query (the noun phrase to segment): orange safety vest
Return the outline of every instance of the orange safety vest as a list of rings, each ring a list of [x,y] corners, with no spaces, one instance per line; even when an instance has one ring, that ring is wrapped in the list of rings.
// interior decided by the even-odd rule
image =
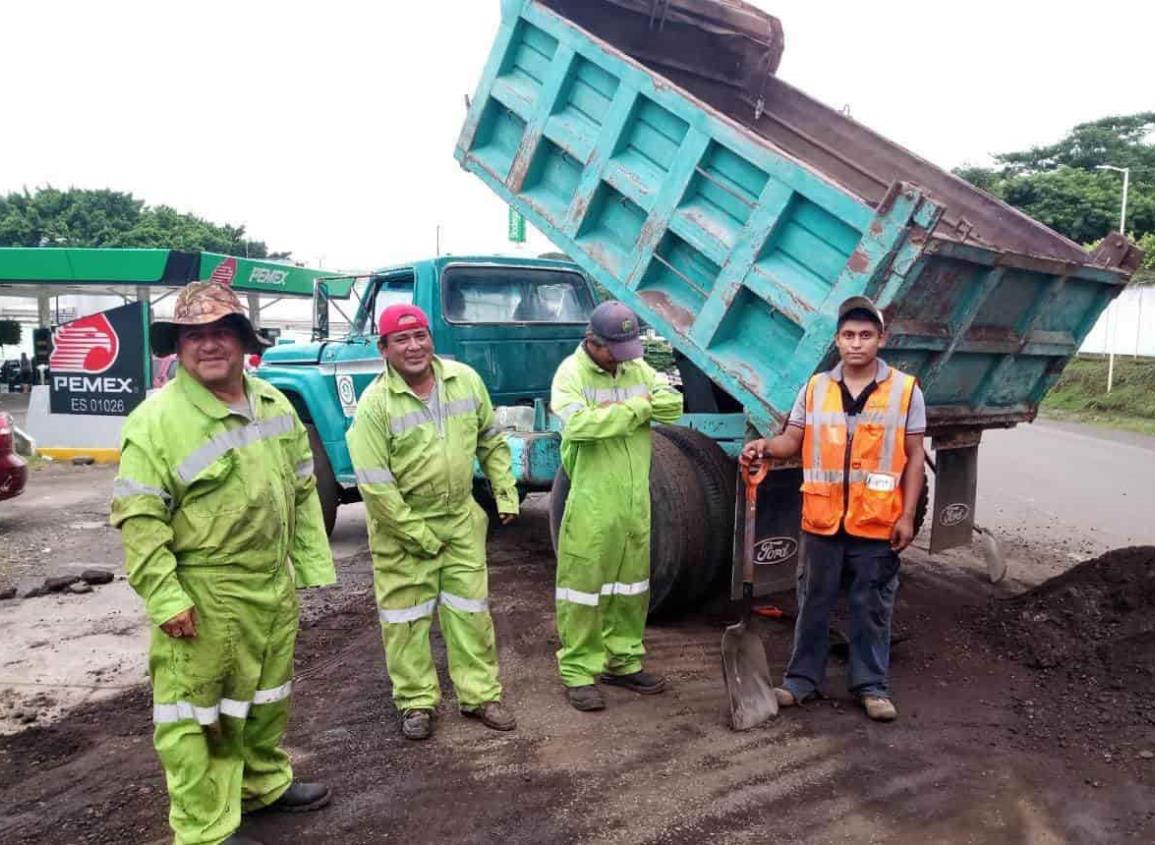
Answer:
[[[802,529],[815,534],[834,535],[842,524],[849,535],[886,540],[903,511],[902,474],[906,464],[905,440],[907,416],[916,381],[913,377],[892,368],[869,397],[857,419],[854,437],[850,439],[839,384],[825,372],[813,376],[806,387],[805,429],[802,448],[803,468],[803,500]]]

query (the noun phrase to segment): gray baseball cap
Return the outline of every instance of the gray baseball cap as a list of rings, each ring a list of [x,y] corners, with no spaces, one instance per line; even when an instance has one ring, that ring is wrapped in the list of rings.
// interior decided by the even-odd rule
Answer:
[[[855,310],[864,310],[871,314],[877,321],[881,329],[885,330],[885,321],[881,311],[872,300],[864,296],[852,296],[843,301],[840,305],[838,311],[838,317],[840,321],[848,312]]]
[[[616,361],[622,362],[637,359],[643,357],[643,348],[640,338],[640,329],[638,317],[627,305],[615,300],[609,300],[598,305],[590,315],[589,330],[604,342]]]

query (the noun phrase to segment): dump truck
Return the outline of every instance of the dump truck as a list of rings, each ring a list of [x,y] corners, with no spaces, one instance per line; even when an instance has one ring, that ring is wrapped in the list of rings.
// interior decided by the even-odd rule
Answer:
[[[287,395],[307,428],[312,449],[318,490],[327,531],[333,530],[339,505],[360,500],[345,434],[352,422],[360,395],[385,367],[377,345],[377,327],[382,310],[392,303],[418,304],[429,315],[431,332],[438,354],[469,364],[481,374],[498,409],[497,422],[521,433],[512,443],[520,493],[549,489],[558,465],[556,434],[547,432],[545,409],[554,370],[582,339],[589,314],[598,300],[587,276],[575,264],[551,259],[490,256],[438,256],[352,275],[323,277],[314,288],[313,341],[275,346],[264,353],[257,374]],[[487,481],[479,470],[473,495],[488,511],[496,510]],[[350,327],[337,337],[329,329],[330,304],[341,310]]]
[[[742,521],[735,519],[734,458],[745,439],[779,432],[797,393],[813,373],[833,365],[837,305],[851,295],[868,295],[884,310],[889,330],[885,359],[919,378],[928,406],[928,435],[937,460],[930,546],[933,552],[971,542],[976,507],[977,453],[983,431],[1032,421],[1044,396],[1102,312],[1139,264],[1140,252],[1118,232],[1091,252],[786,83],[775,74],[785,41],[779,20],[736,0],[502,0],[499,28],[456,146],[456,159],[673,345],[685,396],[686,418],[654,432],[651,609],[678,606],[709,589],[729,566]],[[758,594],[793,584],[799,532],[801,470],[780,464],[760,489],[756,533]],[[554,529],[564,507],[566,478],[558,471],[551,504]]]

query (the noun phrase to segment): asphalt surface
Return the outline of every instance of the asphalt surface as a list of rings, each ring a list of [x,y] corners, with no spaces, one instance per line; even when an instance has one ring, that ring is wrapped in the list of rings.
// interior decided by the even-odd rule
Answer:
[[[1032,544],[1040,557],[1050,553],[1078,560],[1118,547],[1155,544],[1155,437],[1071,423],[1041,421],[1014,429],[985,432],[979,452],[979,473],[976,515],[978,523],[1013,541]]]

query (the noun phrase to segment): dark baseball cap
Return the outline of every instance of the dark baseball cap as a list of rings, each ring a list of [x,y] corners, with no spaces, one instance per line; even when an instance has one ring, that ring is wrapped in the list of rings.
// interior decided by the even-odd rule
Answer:
[[[590,332],[604,342],[615,360],[622,362],[637,359],[643,357],[643,348],[640,338],[640,329],[638,317],[627,305],[615,300],[609,300],[598,305],[590,315],[589,326]]]
[[[839,322],[850,312],[856,310],[863,310],[869,313],[877,322],[881,329],[885,330],[885,322],[881,310],[876,306],[872,300],[864,296],[852,296],[843,301],[840,305],[838,311],[838,316]]]

